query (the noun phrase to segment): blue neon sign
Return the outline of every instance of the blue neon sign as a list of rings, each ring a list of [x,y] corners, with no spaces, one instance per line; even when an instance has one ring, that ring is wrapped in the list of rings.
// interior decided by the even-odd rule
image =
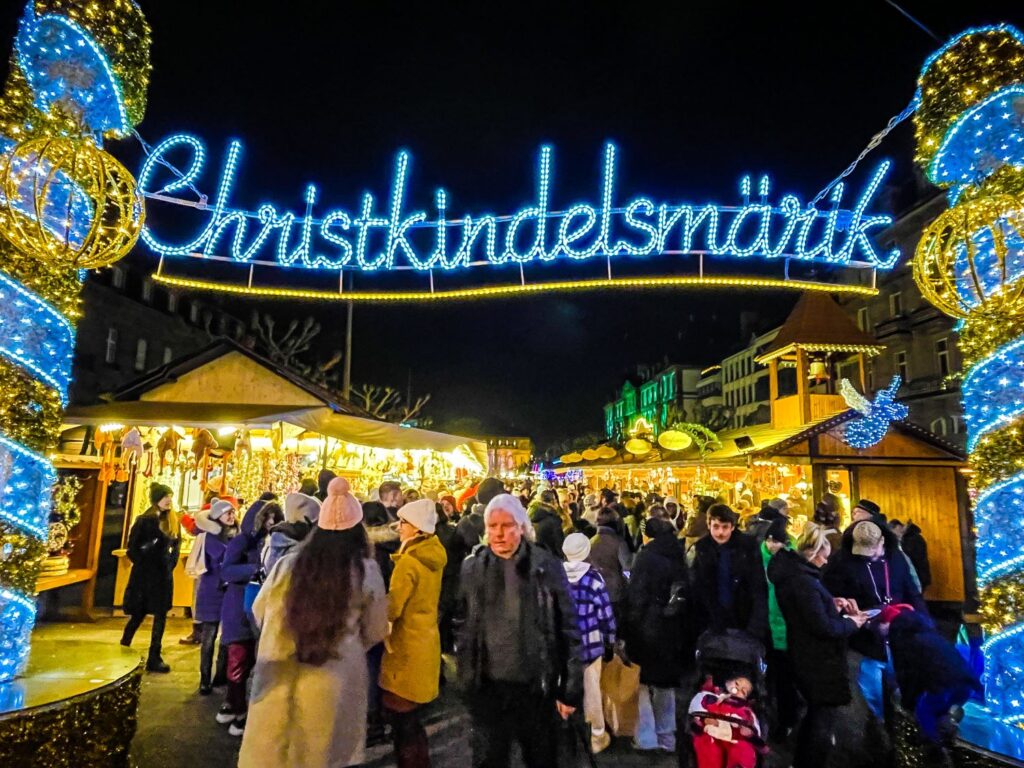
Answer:
[[[432,212],[407,209],[411,154],[401,150],[397,155],[389,194],[382,206],[373,192],[364,192],[356,210],[333,209],[314,217],[319,191],[310,183],[304,193],[305,213],[296,214],[263,202],[254,212],[232,207],[230,203],[242,152],[241,142],[231,141],[225,157],[212,203],[200,206],[207,218],[204,227],[188,241],[174,243],[163,240],[148,222],[142,233],[143,241],[160,256],[222,256],[225,252],[233,262],[332,270],[386,271],[395,269],[450,270],[483,263],[502,264],[601,257],[696,253],[738,258],[791,259],[892,269],[901,254],[897,248],[881,254],[872,239],[877,230],[892,224],[892,216],[866,213],[891,163],[881,162],[851,209],[843,209],[844,183],[837,184],[829,196],[829,210],[819,210],[790,194],[770,203],[771,179],[765,175],[758,180],[756,201],[751,199],[752,178],[745,176],[739,184],[742,201],[737,205],[658,203],[646,196],[636,196],[624,204],[616,201],[616,145],[604,145],[598,203],[581,202],[554,211],[551,198],[553,148],[542,145],[538,156],[535,201],[510,215],[471,214],[450,218],[447,191],[436,189]],[[149,197],[169,197],[199,182],[208,154],[203,141],[189,134],[175,134],[160,142],[142,164],[138,180],[139,188]],[[165,168],[184,162],[186,170],[173,177]]]

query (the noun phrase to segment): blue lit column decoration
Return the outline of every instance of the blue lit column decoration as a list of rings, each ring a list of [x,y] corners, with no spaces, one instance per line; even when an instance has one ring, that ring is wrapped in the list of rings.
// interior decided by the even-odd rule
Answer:
[[[914,259],[914,276],[924,295],[941,310],[961,320],[959,344],[964,359],[963,402],[966,417],[977,530],[976,563],[985,636],[987,706],[996,718],[1008,724],[1024,725],[1024,392],[1024,212],[1024,37],[1016,28],[1005,26],[971,29],[951,41],[927,60],[919,80],[916,115],[917,159],[932,182],[947,189],[951,207],[924,231]]]
[[[149,68],[149,29],[133,0],[95,0],[87,4],[68,0],[29,0],[19,27],[7,82],[0,97],[0,429],[0,683],[15,677],[26,662],[35,615],[35,584],[45,550],[55,471],[48,456],[56,446],[63,409],[67,400],[83,270],[109,265],[124,256],[136,242],[143,222],[142,198],[130,173],[102,148],[104,138],[126,136],[143,115]]]

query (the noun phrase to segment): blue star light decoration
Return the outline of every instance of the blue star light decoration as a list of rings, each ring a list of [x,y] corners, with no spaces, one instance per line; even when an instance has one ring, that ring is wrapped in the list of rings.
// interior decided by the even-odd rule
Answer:
[[[844,441],[852,447],[859,450],[869,448],[879,443],[885,436],[891,423],[905,419],[909,412],[907,406],[895,400],[896,394],[902,382],[901,377],[896,375],[887,387],[879,391],[872,402],[858,392],[849,380],[843,379],[840,383],[839,390],[849,406],[859,412],[860,416],[846,425],[843,436]]]

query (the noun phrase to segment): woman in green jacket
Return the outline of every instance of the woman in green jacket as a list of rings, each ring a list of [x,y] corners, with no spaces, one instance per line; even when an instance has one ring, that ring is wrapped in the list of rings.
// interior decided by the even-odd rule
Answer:
[[[776,732],[772,736],[784,741],[792,728],[796,726],[799,707],[799,698],[794,685],[791,664],[788,656],[786,625],[776,597],[774,584],[768,579],[768,606],[771,643],[767,656],[767,682],[771,700],[777,702],[773,728]],[[773,556],[783,549],[793,547],[793,542],[787,530],[788,518],[780,517],[771,522],[761,546],[762,559],[766,571]]]

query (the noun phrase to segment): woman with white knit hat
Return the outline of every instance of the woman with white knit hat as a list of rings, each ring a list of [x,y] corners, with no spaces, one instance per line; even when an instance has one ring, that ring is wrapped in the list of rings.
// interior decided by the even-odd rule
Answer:
[[[437,518],[435,503],[428,498],[411,501],[398,509],[400,548],[391,558],[395,563],[388,595],[388,618],[392,630],[386,641],[380,676],[383,707],[391,722],[398,768],[430,768],[427,737],[419,716],[420,707],[438,697],[441,653],[438,612],[443,570],[447,562],[446,551],[435,533]]]
[[[381,640],[387,632],[387,601],[380,569],[371,557],[360,506],[344,477],[330,481],[316,528],[304,542],[280,559],[271,571],[253,605],[253,615],[261,631],[248,716],[239,759],[239,767],[300,766],[304,768],[331,768],[362,763],[365,743],[368,679],[365,650]]]

